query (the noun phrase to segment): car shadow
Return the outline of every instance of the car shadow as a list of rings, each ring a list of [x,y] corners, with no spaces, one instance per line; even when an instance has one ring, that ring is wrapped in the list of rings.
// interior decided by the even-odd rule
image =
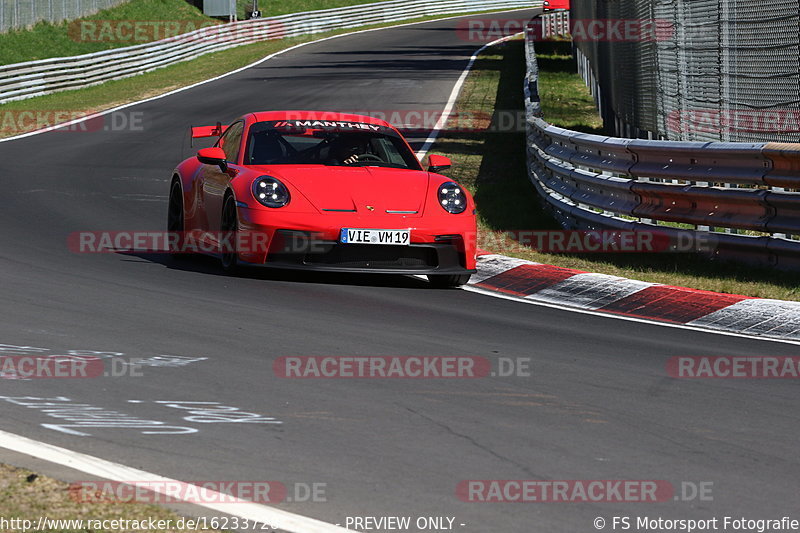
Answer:
[[[222,270],[219,259],[212,256],[198,254],[187,257],[177,257],[171,254],[127,252],[119,252],[119,255],[127,257],[122,261],[135,262],[133,258],[162,265],[169,269],[209,275],[245,279],[313,284],[386,287],[414,289],[431,289],[430,284],[424,279],[409,275],[320,272],[253,266],[243,266],[234,274],[227,274]]]

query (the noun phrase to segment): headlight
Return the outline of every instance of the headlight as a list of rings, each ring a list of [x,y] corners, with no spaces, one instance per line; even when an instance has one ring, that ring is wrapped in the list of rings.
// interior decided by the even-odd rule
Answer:
[[[290,193],[285,185],[275,178],[268,176],[261,176],[254,181],[252,190],[254,196],[261,204],[271,208],[279,208],[284,206],[290,202]]]
[[[439,202],[443,209],[452,214],[459,214],[465,211],[467,204],[466,196],[459,185],[453,182],[447,182],[439,186],[438,194]]]

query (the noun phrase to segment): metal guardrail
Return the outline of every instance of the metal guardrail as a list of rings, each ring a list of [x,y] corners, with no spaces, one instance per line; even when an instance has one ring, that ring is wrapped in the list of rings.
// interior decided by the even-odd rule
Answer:
[[[720,258],[785,269],[797,269],[800,264],[800,144],[660,141],[608,137],[577,132],[556,127],[542,119],[538,91],[538,72],[534,44],[539,21],[533,20],[526,35],[527,74],[525,83],[529,173],[530,179],[559,222],[567,229],[657,231],[678,241],[704,243],[695,250]]]
[[[541,1],[521,0],[395,0],[369,4],[284,15],[266,19],[249,20],[209,27],[155,42],[72,57],[54,58],[0,66],[0,104],[69,89],[99,84],[108,81],[132,76],[225,49],[264,40],[305,35],[372,24],[393,22],[434,15],[508,9],[529,8],[541,6]]]

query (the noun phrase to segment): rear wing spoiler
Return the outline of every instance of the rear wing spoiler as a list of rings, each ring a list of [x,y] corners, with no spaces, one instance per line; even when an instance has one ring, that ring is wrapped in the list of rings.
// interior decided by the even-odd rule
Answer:
[[[221,123],[217,122],[216,126],[205,126],[191,127],[191,139],[202,138],[215,137],[219,137],[224,133],[224,129]]]

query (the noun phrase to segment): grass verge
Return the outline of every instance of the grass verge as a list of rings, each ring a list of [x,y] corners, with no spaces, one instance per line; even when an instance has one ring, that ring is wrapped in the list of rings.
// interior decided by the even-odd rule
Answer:
[[[217,20],[204,16],[201,11],[182,0],[134,0],[80,19],[55,24],[42,21],[29,29],[15,30],[0,34],[0,64],[9,64],[53,57],[63,57],[77,55],[144,43],[160,37],[156,32],[141,31],[136,34],[131,33],[101,32],[100,21],[181,21],[184,31],[190,31],[194,25],[209,25],[219,23]],[[89,32],[82,34],[79,27],[81,21],[90,21],[98,28],[98,32]],[[108,25],[107,30],[113,29],[114,25]]]
[[[259,42],[205,55],[194,60],[186,61],[150,72],[124,79],[106,82],[100,85],[50,94],[0,105],[0,138],[15,136],[40,128],[56,125],[57,121],[64,121],[158,95],[221,75],[250,64],[266,56],[298,44],[336,35],[367,29],[397,25],[397,22],[364,26],[353,29],[344,29],[311,35]],[[412,19],[400,23],[420,22],[448,17],[454,15],[439,15]],[[41,113],[37,120],[26,119],[22,112]]]
[[[505,232],[514,231],[561,229],[544,208],[526,173],[526,151],[524,127],[509,131],[442,131],[431,152],[449,156],[453,161],[453,175],[476,196],[479,219],[479,246],[487,250],[529,260],[563,267],[691,288],[758,297],[800,301],[800,275],[717,262],[695,255],[669,253],[631,254],[561,254],[543,253],[513,241]],[[500,116],[519,115],[524,111],[523,81],[525,73],[523,40],[513,40],[486,50],[476,62],[457,100],[455,112],[475,116],[493,115],[495,124]],[[537,55],[540,69],[539,90],[545,119],[558,126],[590,133],[599,133],[602,125],[589,92],[576,72],[571,57],[554,46],[548,49],[540,49]]]
[[[133,0],[80,19],[58,23],[41,22],[30,28],[10,31],[0,34],[0,65],[57,57],[72,56],[145,43],[193,30],[201,27],[223,23],[218,19],[205,16],[201,10],[184,0]],[[370,3],[376,0],[284,0],[280,2],[260,2],[262,18],[284,14]],[[238,0],[237,5],[241,19],[252,7],[252,1]],[[140,21],[146,23],[133,26],[115,24],[122,22]]]
[[[20,521],[27,520],[34,522],[28,531],[35,530],[40,516],[52,520],[74,521],[70,523],[51,523],[43,529],[49,533],[91,533],[125,531],[137,531],[153,533],[175,533],[218,530],[186,529],[177,528],[181,516],[169,510],[153,505],[137,503],[87,503],[70,496],[69,484],[36,474],[28,470],[0,464],[0,517],[9,522],[0,527],[0,531],[24,531]],[[163,529],[139,528],[132,529],[133,525],[131,521],[150,521],[164,520],[163,525],[169,524],[173,527]],[[114,522],[106,522],[107,527],[91,527],[98,524],[85,522],[89,520],[94,521],[127,520],[128,528],[114,527]],[[84,524],[77,524],[76,520],[83,520]],[[127,523],[117,522],[120,526]]]

